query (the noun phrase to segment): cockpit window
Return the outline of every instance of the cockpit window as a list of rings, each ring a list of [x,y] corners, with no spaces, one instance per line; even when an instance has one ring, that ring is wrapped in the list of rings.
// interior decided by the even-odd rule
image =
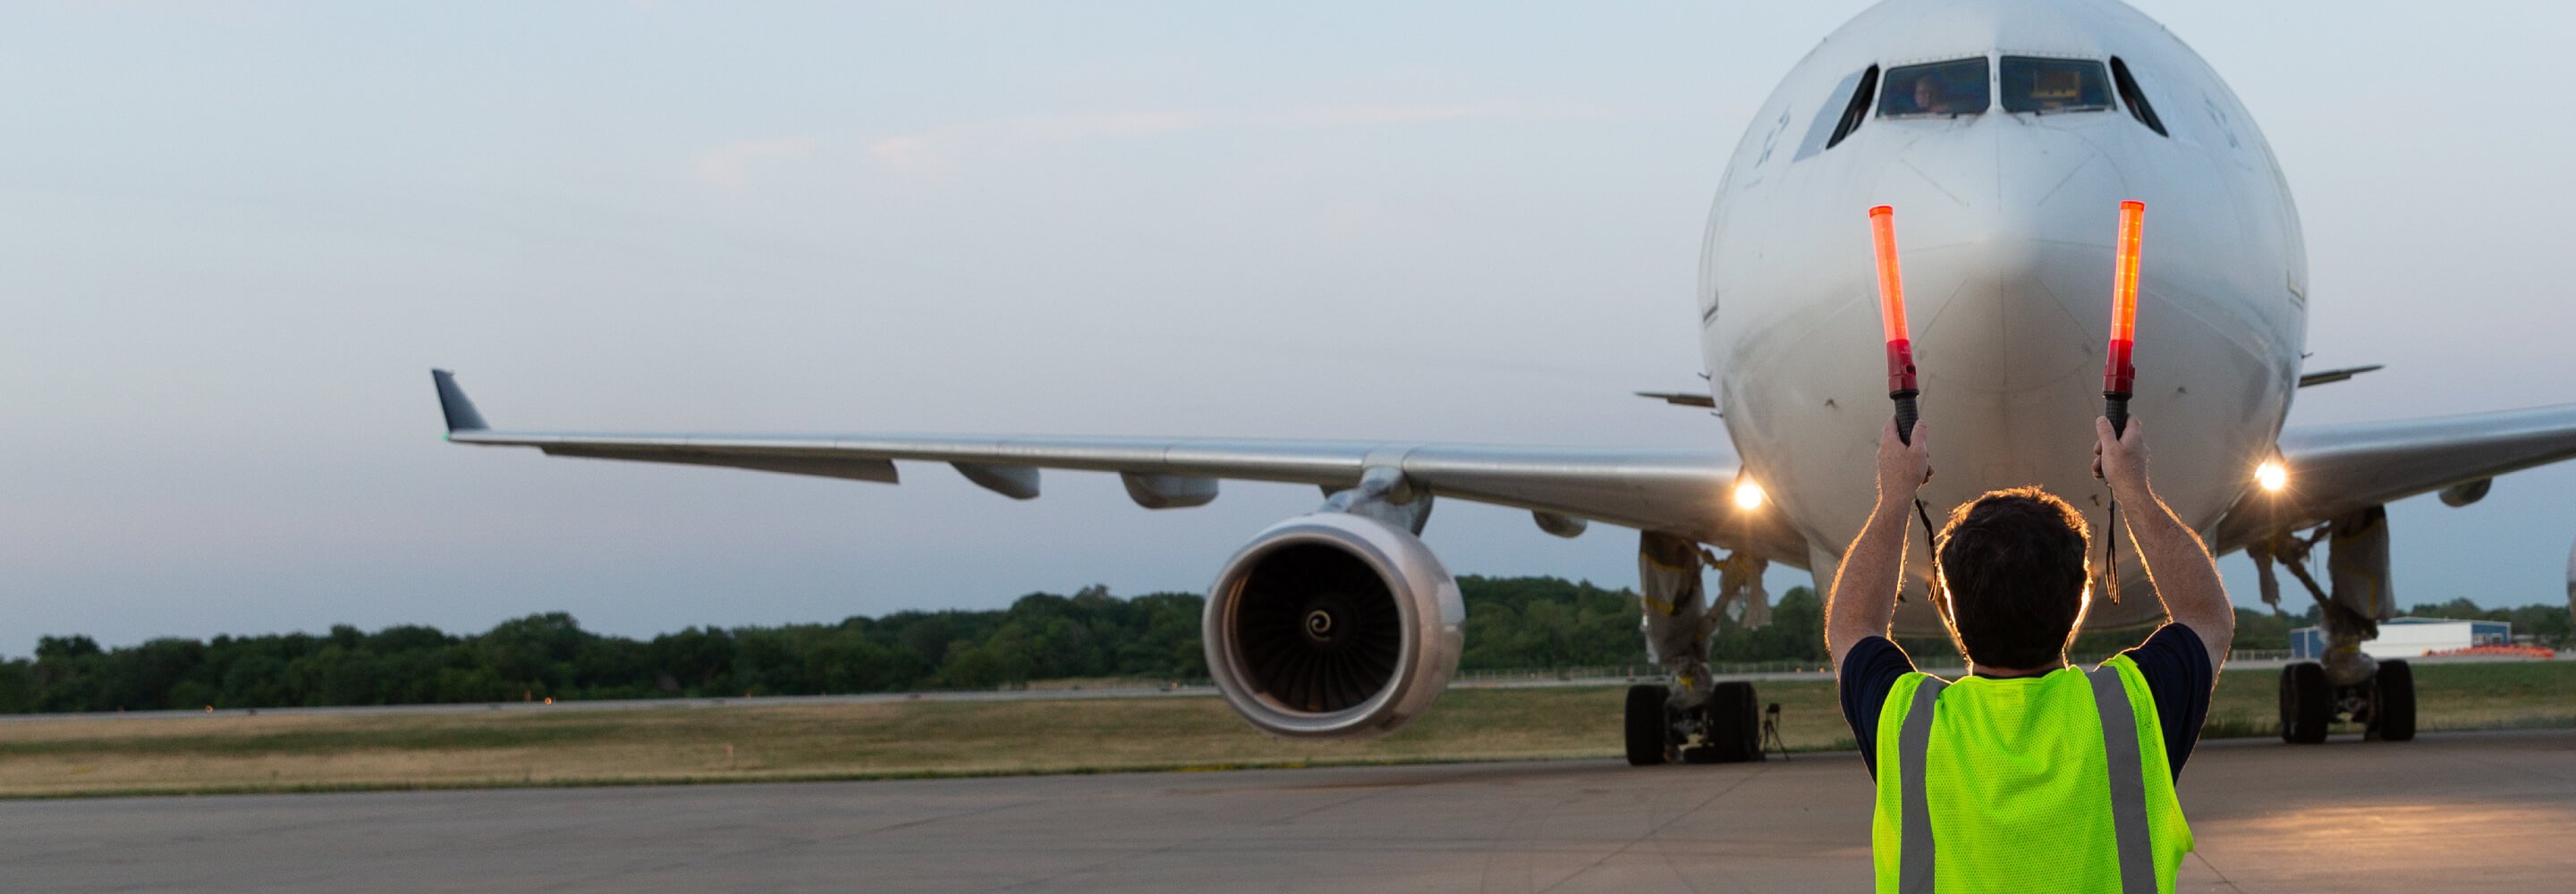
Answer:
[[[2111,71],[2122,102],[2135,119],[2161,136],[2170,135],[2155,112],[2128,67],[2122,59],[2116,56],[2111,59]]]
[[[2000,59],[1999,76],[2003,108],[2007,112],[2045,114],[2063,112],[2108,110],[2111,106],[2111,86],[2101,63],[2091,59],[2058,59],[2006,56]]]
[[[1883,76],[1886,86],[1879,99],[1879,116],[1884,117],[1951,117],[1980,114],[1990,106],[1989,64],[1985,57],[1893,68]]]
[[[1819,111],[1793,160],[1802,160],[1839,144],[1857,128],[1865,117],[1877,82],[1879,72],[1877,66],[1873,65],[1862,71],[1851,74],[1839,83],[1826,106]]]

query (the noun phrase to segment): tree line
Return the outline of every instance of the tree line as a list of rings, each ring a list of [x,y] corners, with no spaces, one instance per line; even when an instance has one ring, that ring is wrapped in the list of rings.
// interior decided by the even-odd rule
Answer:
[[[1207,675],[1199,637],[1202,596],[1161,592],[1121,599],[1093,586],[1070,595],[1030,594],[1001,610],[906,612],[817,624],[691,628],[643,640],[593,633],[560,611],[510,620],[479,634],[450,634],[428,626],[398,625],[370,633],[343,624],[328,632],[157,639],[108,649],[84,635],[43,636],[33,657],[0,660],[0,713],[485,702],[530,699],[603,699],[855,693],[992,688],[1048,679],[1109,678],[1196,681]],[[1458,579],[1468,610],[1462,670],[1640,666],[1645,664],[1635,593],[1549,577],[1464,577]],[[1822,606],[1810,589],[1799,586],[1777,599],[1770,625],[1756,630],[1723,620],[1712,638],[1713,662],[1825,662]],[[2570,642],[2570,614],[2554,606],[2486,610],[2462,600],[2415,609],[2430,616],[2504,620],[2554,646]],[[2304,617],[2239,609],[2238,649],[2285,649],[2290,628],[2316,623],[2312,607]],[[2142,630],[2087,632],[2074,646],[2077,655],[2101,655],[2137,642]],[[1945,641],[1907,639],[1906,648],[1930,662],[1953,654]]]

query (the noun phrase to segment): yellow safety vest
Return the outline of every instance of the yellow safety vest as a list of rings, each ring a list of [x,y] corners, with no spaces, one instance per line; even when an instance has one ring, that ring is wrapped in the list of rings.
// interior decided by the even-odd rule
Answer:
[[[1877,890],[1889,894],[1984,892],[2172,892],[2182,857],[2193,849],[2191,834],[2177,802],[2154,701],[2134,661],[2121,654],[2091,672],[2070,667],[2035,677],[2002,679],[1971,677],[1952,682],[1917,672],[1900,677],[1881,711],[1876,739],[1877,797],[1873,835]]]

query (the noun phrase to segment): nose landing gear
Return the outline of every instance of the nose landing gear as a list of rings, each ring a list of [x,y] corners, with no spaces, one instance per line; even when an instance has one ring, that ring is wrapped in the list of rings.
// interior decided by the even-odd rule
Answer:
[[[2334,519],[2305,536],[2284,529],[2246,548],[2257,566],[2264,601],[2278,610],[2279,586],[2272,571],[2276,563],[2291,572],[2317,602],[2325,635],[2321,662],[2298,662],[2283,668],[2280,691],[2280,715],[2283,740],[2295,744],[2323,743],[2333,722],[2362,723],[2368,738],[2391,742],[2412,740],[2416,729],[2415,694],[2410,666],[2403,660],[2377,661],[2361,651],[2361,643],[2377,638],[2380,623],[2394,616],[2394,598],[2388,585],[2389,549],[2385,507],[2369,506]],[[2307,566],[2313,550],[2322,541],[2332,545],[2327,564],[2333,592],[2320,585]]]
[[[1713,611],[1702,581],[1703,570],[1713,564],[1720,570],[1721,592],[1716,608],[1742,603],[1744,626],[1759,627],[1768,621],[1768,598],[1759,581],[1766,563],[1746,553],[1718,560],[1686,537],[1642,531],[1640,553],[1642,627],[1650,659],[1670,675],[1673,685],[1636,685],[1627,692],[1625,712],[1625,754],[1632,765],[1733,762],[1763,759],[1761,709],[1750,682],[1714,683],[1707,664],[1711,635],[1721,620],[1720,611]]]

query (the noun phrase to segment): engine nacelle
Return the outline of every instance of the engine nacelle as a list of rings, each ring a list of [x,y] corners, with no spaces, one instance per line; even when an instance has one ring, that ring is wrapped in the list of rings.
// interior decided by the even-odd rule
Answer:
[[[1255,727],[1277,735],[1295,737],[1345,737],[1386,734],[1421,714],[1444,692],[1461,655],[1464,607],[1456,582],[1427,547],[1411,533],[1364,516],[1323,511],[1290,519],[1263,531],[1227,562],[1209,593],[1203,618],[1203,641],[1212,677],[1231,707]]]

